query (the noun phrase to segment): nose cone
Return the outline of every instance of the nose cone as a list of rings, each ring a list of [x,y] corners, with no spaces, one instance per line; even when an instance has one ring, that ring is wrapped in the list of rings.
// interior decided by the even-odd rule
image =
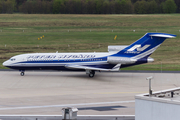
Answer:
[[[8,64],[9,66],[8,61],[4,61],[6,62],[3,62],[3,66],[8,66]]]

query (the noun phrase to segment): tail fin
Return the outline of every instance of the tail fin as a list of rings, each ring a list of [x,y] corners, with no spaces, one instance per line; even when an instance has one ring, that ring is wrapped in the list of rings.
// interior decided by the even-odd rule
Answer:
[[[146,33],[144,36],[132,44],[120,51],[117,54],[113,55],[115,56],[132,57],[136,59],[138,59],[150,56],[160,45],[161,44],[163,43],[166,38],[172,38],[176,36],[176,35],[169,34],[163,33]]]

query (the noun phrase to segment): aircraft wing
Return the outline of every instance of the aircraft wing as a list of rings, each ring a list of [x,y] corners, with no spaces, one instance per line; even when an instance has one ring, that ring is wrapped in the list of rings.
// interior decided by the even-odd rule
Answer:
[[[73,65],[65,65],[66,68],[73,69],[78,69],[91,70],[104,71],[119,71],[121,64],[118,64],[111,69],[107,69],[94,67],[90,67],[85,65],[77,65],[71,64]]]

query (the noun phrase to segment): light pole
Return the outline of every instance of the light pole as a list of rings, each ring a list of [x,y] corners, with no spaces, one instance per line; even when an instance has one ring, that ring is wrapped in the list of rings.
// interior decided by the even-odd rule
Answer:
[[[147,77],[146,80],[149,80],[149,96],[150,98],[152,94],[151,85],[151,79],[153,79],[153,76],[149,76],[151,77]]]

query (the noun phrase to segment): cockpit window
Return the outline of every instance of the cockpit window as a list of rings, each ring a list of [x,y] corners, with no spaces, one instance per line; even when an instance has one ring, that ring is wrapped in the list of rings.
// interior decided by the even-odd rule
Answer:
[[[14,58],[9,59],[12,61],[13,61],[17,60]]]

